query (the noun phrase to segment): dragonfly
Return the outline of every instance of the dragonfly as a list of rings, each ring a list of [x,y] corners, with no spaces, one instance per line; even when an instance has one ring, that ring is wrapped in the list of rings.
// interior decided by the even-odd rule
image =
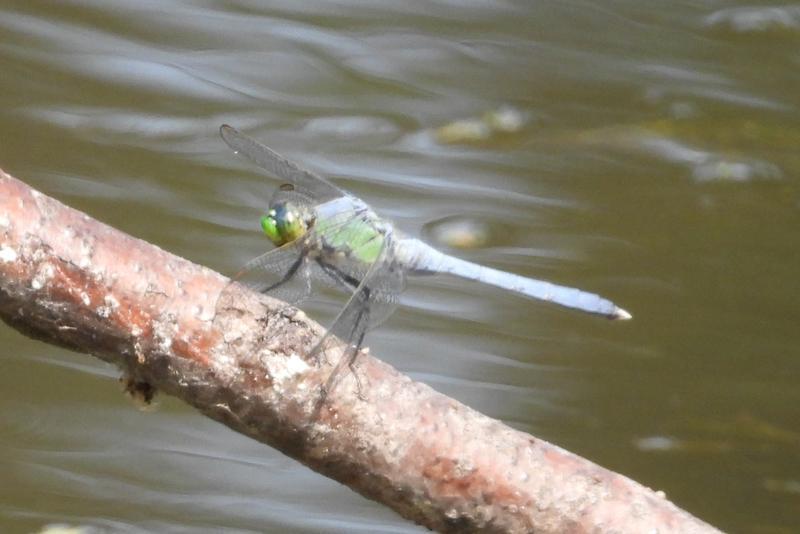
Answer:
[[[420,240],[404,234],[375,212],[368,204],[314,172],[304,168],[228,125],[221,125],[220,132],[222,139],[232,149],[284,183],[276,190],[260,220],[262,230],[275,247],[245,264],[232,280],[295,306],[312,294],[312,280],[324,282],[349,294],[349,299],[309,354],[319,365],[335,339],[343,341],[345,347],[322,388],[323,398],[331,392],[346,367],[355,377],[358,395],[363,398],[355,363],[367,332],[387,319],[397,307],[409,276],[446,274],[486,284],[528,297],[616,320],[629,320],[632,314],[596,294],[502,271],[467,261],[444,253]]]

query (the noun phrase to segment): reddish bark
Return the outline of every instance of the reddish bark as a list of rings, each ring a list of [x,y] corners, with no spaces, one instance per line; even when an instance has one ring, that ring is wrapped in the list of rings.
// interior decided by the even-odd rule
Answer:
[[[227,280],[222,276],[113,229],[42,194],[0,171],[0,316],[13,327],[34,338],[92,354],[122,367],[132,383],[147,384],[180,398],[212,418],[277,449],[366,496],[431,529],[446,532],[654,532],[709,533],[718,531],[670,503],[660,494],[550,444],[491,419],[406,377],[368,354],[360,356],[359,372],[368,399],[359,399],[353,378],[344,378],[321,406],[317,406],[320,388],[330,371],[329,363],[319,367],[304,358],[322,330],[300,311],[234,286],[215,317],[215,303]]]

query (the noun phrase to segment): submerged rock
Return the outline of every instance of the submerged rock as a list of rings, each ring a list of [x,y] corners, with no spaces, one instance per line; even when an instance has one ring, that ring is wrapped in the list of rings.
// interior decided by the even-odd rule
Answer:
[[[513,134],[522,130],[528,121],[525,114],[510,106],[502,106],[496,109],[485,112],[481,117],[458,120],[437,128],[434,133],[436,140],[442,144],[460,144],[477,143],[504,135]]]

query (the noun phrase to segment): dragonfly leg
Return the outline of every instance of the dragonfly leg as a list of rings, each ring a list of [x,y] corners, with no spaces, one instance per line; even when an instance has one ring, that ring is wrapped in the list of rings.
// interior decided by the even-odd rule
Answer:
[[[327,355],[328,344],[331,340],[333,334],[331,328],[326,332],[313,348],[309,354],[314,357],[317,368],[322,366],[323,362],[328,365],[329,361]],[[355,329],[358,327],[356,322],[352,331],[348,334],[346,351],[348,351],[351,344]],[[360,312],[355,321],[360,321]]]
[[[341,378],[341,372],[346,366],[353,373],[360,399],[364,400],[363,385],[357,371],[356,362],[373,315],[376,311],[380,313],[384,288],[382,282],[388,254],[392,249],[386,245],[391,242],[388,233],[381,246],[381,251],[378,257],[370,266],[368,270],[360,280],[347,273],[343,273],[334,266],[321,264],[323,269],[334,281],[347,287],[356,286],[350,298],[331,326],[318,347],[324,343],[329,335],[337,336],[345,342],[344,349],[322,388],[317,407],[319,408]]]
[[[311,353],[315,360],[316,367],[321,367],[323,363],[328,364],[329,360],[327,359],[326,350],[324,345],[328,340],[327,334],[314,348]]]
[[[352,277],[332,266],[325,264],[321,259],[317,258],[317,264],[325,273],[341,287],[345,290],[350,291],[355,291],[359,285],[359,281]],[[316,359],[317,366],[320,366],[323,360],[328,363],[323,344],[328,336],[326,335],[315,348],[312,352]],[[348,342],[352,340],[353,333],[351,332]],[[366,287],[365,290],[368,295],[368,290]],[[363,333],[361,337],[363,338]]]
[[[349,291],[355,291],[359,285],[359,281],[351,276],[332,266],[326,264],[318,257],[317,262],[320,268],[332,279],[343,288]]]
[[[357,395],[361,401],[366,401],[367,399],[363,392],[361,380],[358,374],[357,365],[357,360],[366,332],[366,328],[363,328],[360,334],[352,354],[349,359],[348,366],[356,382]],[[367,312],[365,322],[368,322],[368,309]]]
[[[303,264],[305,260],[305,255],[300,255],[287,271],[283,278],[275,283],[259,291],[263,294],[267,294],[290,281],[294,277],[298,270]]]
[[[357,373],[356,363],[369,323],[369,304],[370,290],[365,287],[353,297],[359,305],[352,325],[348,333],[345,347],[339,360],[321,389],[320,402],[322,402],[335,387],[341,377],[345,364],[353,374],[356,384],[358,397],[362,400],[366,399],[363,393],[362,383]]]
[[[310,278],[308,267],[308,256],[304,240],[296,240],[280,247],[269,251],[247,262],[239,272],[233,276],[228,285],[220,294],[219,303],[215,308],[219,309],[220,304],[225,306],[236,304],[230,300],[238,295],[228,290],[229,285],[236,283],[258,293],[266,294],[290,304],[296,304],[304,299],[311,293]],[[303,282],[300,286],[288,283],[298,277],[302,277]]]

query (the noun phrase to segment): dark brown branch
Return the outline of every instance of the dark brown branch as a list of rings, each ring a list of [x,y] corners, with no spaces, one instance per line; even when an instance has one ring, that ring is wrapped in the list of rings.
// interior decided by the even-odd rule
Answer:
[[[557,447],[484,416],[408,377],[369,355],[361,355],[359,371],[368,400],[359,399],[352,378],[344,378],[316,413],[314,407],[331,365],[318,367],[304,358],[322,330],[301,312],[236,288],[215,317],[213,305],[227,281],[224,277],[113,229],[42,194],[0,171],[0,315],[9,325],[34,338],[91,354],[120,366],[136,382],[143,383],[180,398],[215,420],[277,449],[325,475],[427,527],[444,532],[655,532],[708,533],[716,530],[674,506],[664,496]]]

